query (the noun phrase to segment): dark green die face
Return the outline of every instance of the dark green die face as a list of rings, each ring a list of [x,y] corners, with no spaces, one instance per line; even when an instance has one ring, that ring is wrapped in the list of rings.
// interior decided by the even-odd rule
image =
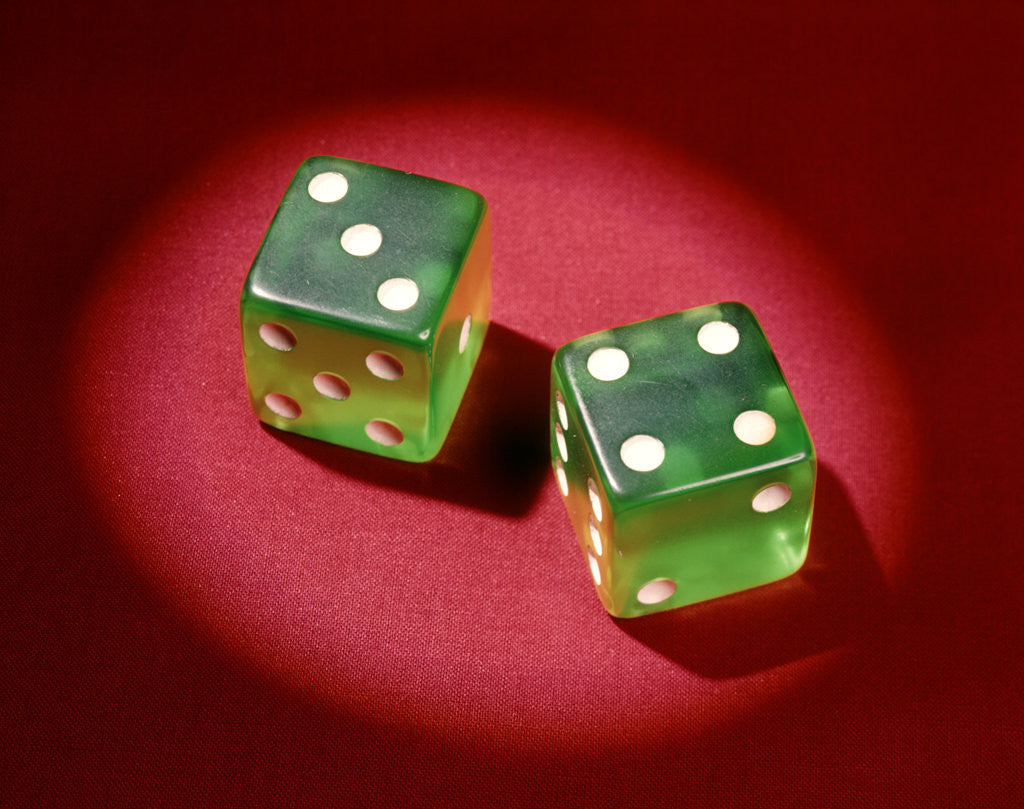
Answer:
[[[307,159],[295,175],[268,230],[248,276],[241,297],[242,332],[251,405],[262,420],[276,427],[390,457],[419,461],[433,457],[444,441],[478,356],[488,323],[490,296],[489,220],[485,201],[479,194],[463,187],[386,168],[333,157]]]
[[[739,303],[726,303],[681,312],[583,337],[560,348],[553,362],[552,447],[559,483],[603,602],[612,614],[628,616],[679,606],[763,584],[793,573],[805,559],[814,491],[815,461],[810,437],[772,351],[751,310]]]

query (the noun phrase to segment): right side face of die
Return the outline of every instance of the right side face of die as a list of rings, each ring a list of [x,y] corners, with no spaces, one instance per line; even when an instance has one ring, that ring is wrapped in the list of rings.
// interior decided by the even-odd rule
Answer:
[[[687,605],[765,584],[795,573],[807,555],[817,465],[809,433],[760,325],[746,305],[723,302],[581,337],[557,350],[552,365],[551,445],[555,475],[601,602],[612,616],[630,617]]]
[[[251,267],[241,295],[241,321],[246,376],[252,408],[261,420],[274,427],[363,451],[409,461],[427,461],[439,451],[453,421],[481,349],[489,320],[491,282],[489,214],[483,197],[464,187],[383,167],[333,157],[313,157],[303,163],[290,184]]]

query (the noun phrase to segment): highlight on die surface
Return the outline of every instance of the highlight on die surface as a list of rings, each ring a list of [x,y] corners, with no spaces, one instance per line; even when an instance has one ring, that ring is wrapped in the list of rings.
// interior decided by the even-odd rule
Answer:
[[[749,308],[739,303],[724,303],[683,311],[581,337],[559,348],[552,361],[551,446],[554,474],[600,600],[612,616],[631,617],[695,603],[782,579],[799,569],[807,555],[816,476],[816,459],[810,436],[762,328]]]
[[[428,461],[442,448],[479,355],[489,322],[491,285],[489,212],[484,197],[470,189],[421,176],[335,157],[320,156],[307,159],[296,173],[266,233],[244,284],[240,304],[246,379],[252,408],[261,420],[277,428],[380,455],[410,461]]]

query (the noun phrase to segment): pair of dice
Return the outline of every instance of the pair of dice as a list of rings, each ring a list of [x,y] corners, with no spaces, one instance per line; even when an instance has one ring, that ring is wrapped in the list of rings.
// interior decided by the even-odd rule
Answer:
[[[808,432],[772,351],[753,313],[741,303],[724,303],[684,311],[582,337],[559,348],[552,363],[550,410],[552,459],[555,476],[602,604],[614,616],[629,617],[686,605],[771,582],[797,571],[807,554],[817,464]],[[483,344],[490,308],[490,229],[487,202],[477,193],[456,185],[364,163],[323,156],[308,159],[293,178],[252,265],[241,296],[241,324],[250,403],[260,419],[274,427],[391,458],[422,462],[437,455],[451,426]]]

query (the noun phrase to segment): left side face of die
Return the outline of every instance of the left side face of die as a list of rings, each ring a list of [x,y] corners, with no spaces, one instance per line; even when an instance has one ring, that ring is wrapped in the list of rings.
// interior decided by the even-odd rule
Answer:
[[[372,165],[333,157],[313,157],[302,164],[286,192],[247,277],[241,297],[241,320],[246,375],[251,405],[261,420],[275,427],[356,449],[408,461],[427,461],[439,451],[453,421],[482,346],[489,319],[491,282],[489,214],[483,196],[461,186]]]

